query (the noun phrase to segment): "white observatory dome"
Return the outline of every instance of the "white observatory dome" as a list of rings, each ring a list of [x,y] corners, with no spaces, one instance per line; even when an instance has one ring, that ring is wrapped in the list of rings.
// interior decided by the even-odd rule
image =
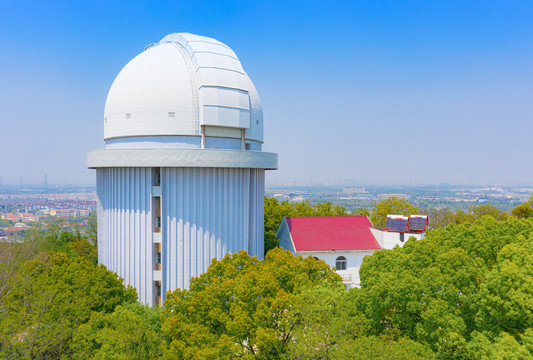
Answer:
[[[159,43],[149,45],[123,68],[114,81],[108,94],[105,107],[104,139],[110,149],[120,143],[150,140],[151,144],[167,140],[171,137],[181,144],[184,138],[206,136],[214,138],[240,139],[243,133],[247,142],[256,143],[259,147],[263,140],[263,120],[261,104],[255,88],[234,52],[226,45],[214,39],[186,33],[178,33],[165,36]]]
[[[163,305],[168,290],[189,288],[191,278],[199,276],[206,271],[213,259],[222,259],[226,254],[246,250],[251,256],[264,257],[264,195],[266,170],[277,170],[278,154],[262,151],[263,123],[261,103],[253,85],[234,52],[224,44],[214,39],[190,34],[170,34],[157,43],[150,45],[124,67],[113,82],[106,101],[104,133],[105,149],[94,150],[87,153],[87,166],[96,170],[97,215],[98,221],[98,261],[137,289],[139,300],[146,304]]]

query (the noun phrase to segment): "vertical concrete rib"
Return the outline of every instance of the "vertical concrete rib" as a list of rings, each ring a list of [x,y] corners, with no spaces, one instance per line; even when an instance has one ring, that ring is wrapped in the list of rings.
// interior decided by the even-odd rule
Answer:
[[[207,270],[212,258],[221,259],[226,253],[244,249],[254,256],[263,257],[263,234],[261,225],[263,221],[264,170],[228,168],[162,168],[160,189],[162,256],[162,297],[170,289],[189,288],[191,277],[198,276]],[[155,258],[153,234],[156,210],[152,200],[152,168],[109,168],[97,170],[98,206],[106,221],[101,221],[99,260],[124,279],[125,283],[137,289],[140,301],[149,304],[153,304],[153,262]]]

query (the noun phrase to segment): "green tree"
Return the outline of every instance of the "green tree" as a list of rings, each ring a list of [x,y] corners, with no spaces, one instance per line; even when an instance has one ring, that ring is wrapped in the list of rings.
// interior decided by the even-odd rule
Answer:
[[[455,215],[450,209],[446,208],[438,209],[434,208],[429,211],[428,220],[428,229],[434,229],[442,227],[445,227],[450,224],[455,223]]]
[[[455,224],[469,224],[474,222],[476,218],[473,214],[462,210],[458,210],[455,215],[455,219],[454,220]]]
[[[118,360],[149,359],[156,359],[162,356],[160,345],[161,341],[160,333],[161,329],[161,323],[158,309],[136,303],[118,305],[112,313],[93,312],[89,321],[78,327],[73,337],[72,346],[74,359],[99,359],[103,360],[114,359]]]
[[[525,343],[522,344],[512,336],[502,331],[492,342],[484,333],[474,333],[470,341],[461,346],[461,353],[462,357],[455,357],[459,359],[476,360],[507,360],[511,359],[516,360],[524,360],[533,358],[533,353],[528,348]],[[451,357],[446,357],[442,356],[441,359],[448,359]]]
[[[533,328],[533,238],[528,241],[524,240],[507,245],[502,250],[498,252],[496,264],[486,275],[480,290],[480,308],[478,314],[478,328],[496,333],[506,332],[512,335],[519,335],[529,328]]]
[[[73,231],[64,230],[65,223],[64,220],[56,220],[48,226],[48,228],[39,235],[42,236],[43,250],[61,252],[65,253],[72,257],[83,257],[94,264],[98,264],[98,256],[97,245],[91,241],[77,229]]]
[[[87,238],[87,239],[93,246],[97,247],[98,241],[97,214],[96,210],[89,215],[89,217],[87,223],[85,227],[85,231]]]
[[[0,354],[7,358],[58,358],[69,355],[73,333],[79,325],[87,322],[93,311],[111,313],[117,305],[135,301],[137,297],[135,289],[123,287],[122,280],[102,266],[96,266],[83,258],[71,258],[63,253],[42,253],[33,260],[25,262],[11,279],[13,286],[3,303],[4,310],[0,315]]]
[[[421,344],[407,338],[402,338],[394,340],[387,337],[369,336],[362,336],[353,340],[348,340],[342,341],[336,346],[332,350],[330,359],[376,360],[386,359],[397,360],[426,360],[435,359],[435,355],[427,345]]]
[[[21,266],[27,261],[32,259],[41,251],[45,248],[45,242],[40,228],[36,227],[31,227],[25,237],[23,242],[0,242],[0,314],[4,311],[3,302],[5,298],[9,295],[12,289],[17,283],[12,279],[18,272]]]
[[[506,212],[498,209],[494,206],[487,203],[483,205],[474,205],[469,208],[469,212],[474,215],[474,219],[478,219],[484,216],[491,216],[497,220],[506,220],[508,216]]]
[[[293,339],[293,333],[301,318],[298,312],[292,311],[297,301],[297,295],[305,289],[323,283],[335,288],[341,284],[341,279],[328,265],[311,257],[305,258],[293,256],[290,252],[280,249],[274,249],[267,254],[264,260],[251,257],[244,251],[231,255],[227,255],[220,261],[213,261],[207,272],[191,280],[190,290],[177,290],[168,293],[162,314],[163,320],[163,331],[165,342],[164,357],[175,359],[232,359],[236,357],[274,359],[283,357]]]
[[[364,208],[361,207],[355,211],[354,215],[359,216],[370,216],[370,211],[368,209]]]
[[[419,209],[415,206],[410,204],[407,200],[395,197],[391,197],[374,203],[374,205],[370,217],[372,224],[376,227],[384,227],[386,222],[386,216],[395,214],[407,216],[419,213]]]
[[[517,206],[511,210],[511,215],[516,217],[519,218],[528,218],[533,216],[533,195],[531,195],[528,201],[524,203]]]
[[[501,222],[490,216],[483,216],[472,223],[454,224],[428,232],[426,238],[418,241],[408,240],[402,248],[377,251],[363,262],[360,272],[362,288],[350,290],[349,295],[359,311],[371,321],[371,333],[386,335],[392,332],[420,343],[428,343],[441,359],[472,359],[498,357],[498,348],[511,348],[523,355],[532,333],[527,330],[533,328],[533,291],[533,219],[517,219],[513,217]],[[480,352],[485,342],[493,349],[487,355]],[[511,342],[505,333],[516,339],[523,337],[523,344]]]
[[[348,337],[354,337],[368,330],[368,321],[357,314],[349,314],[345,300],[346,292],[343,285],[339,283],[338,287],[333,287],[329,284],[321,284],[311,288],[304,289],[296,298],[291,311],[301,320],[294,326],[293,337],[298,340],[289,342],[288,353],[289,357],[295,359],[331,359],[331,353],[340,341]]]

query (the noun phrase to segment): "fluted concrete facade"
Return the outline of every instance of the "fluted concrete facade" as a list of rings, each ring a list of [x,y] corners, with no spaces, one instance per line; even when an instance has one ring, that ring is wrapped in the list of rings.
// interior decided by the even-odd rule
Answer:
[[[153,288],[152,284],[154,267],[153,256],[153,217],[151,212],[152,194],[152,168],[101,168],[97,170],[98,220],[98,240],[99,262],[106,265],[108,269],[114,271],[122,277],[125,283],[136,288],[138,292],[139,300],[145,303],[153,304]]]
[[[188,288],[191,277],[195,277],[205,272],[213,258],[220,259],[227,253],[232,253],[243,249],[256,256],[262,258],[264,250],[262,226],[259,232],[257,224],[263,224],[264,188],[264,169],[206,168],[163,168],[161,176],[162,219],[162,269],[162,292],[164,293],[169,289]]]
[[[265,170],[244,168],[145,168],[126,167],[122,168],[97,168],[99,240],[99,262],[116,272],[123,278],[125,283],[136,288],[141,302],[151,304],[157,303],[156,296],[160,294],[162,302],[167,291],[178,288],[187,289],[191,279],[205,272],[213,259],[222,259],[226,253],[232,253],[243,249],[252,255],[262,258],[264,251],[263,219]],[[157,295],[154,281],[161,281],[161,291]],[[156,258],[159,252],[162,259]]]

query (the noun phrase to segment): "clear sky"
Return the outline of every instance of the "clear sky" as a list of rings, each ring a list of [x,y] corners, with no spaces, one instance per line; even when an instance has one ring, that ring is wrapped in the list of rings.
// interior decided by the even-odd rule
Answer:
[[[279,153],[279,170],[267,174],[268,183],[294,181],[365,184],[429,184],[448,182],[455,184],[533,184],[533,1],[278,1],[32,1],[0,0],[0,176],[3,183],[41,182],[46,172],[49,182],[94,183],[95,171],[85,169],[86,151],[103,147],[103,110],[108,89],[121,68],[147,45],[172,32],[188,32],[213,37],[229,45],[236,52],[262,98],[265,122],[265,150]]]

